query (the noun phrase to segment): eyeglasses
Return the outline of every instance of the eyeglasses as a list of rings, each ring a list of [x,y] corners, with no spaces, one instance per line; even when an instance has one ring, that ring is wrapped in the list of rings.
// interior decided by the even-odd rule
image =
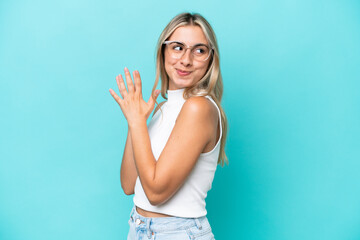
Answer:
[[[165,41],[163,44],[167,45],[167,48],[172,58],[178,59],[182,58],[185,53],[187,49],[190,49],[193,56],[194,60],[199,61],[205,61],[208,59],[212,52],[213,48],[212,48],[205,44],[198,44],[191,46],[189,46],[184,43],[177,41]]]

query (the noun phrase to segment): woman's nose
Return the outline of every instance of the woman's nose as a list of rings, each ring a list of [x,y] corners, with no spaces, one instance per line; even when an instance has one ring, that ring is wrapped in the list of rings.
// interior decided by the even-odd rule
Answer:
[[[190,49],[186,49],[183,56],[181,58],[181,60],[180,58],[182,64],[186,66],[191,65],[192,61],[192,54]]]

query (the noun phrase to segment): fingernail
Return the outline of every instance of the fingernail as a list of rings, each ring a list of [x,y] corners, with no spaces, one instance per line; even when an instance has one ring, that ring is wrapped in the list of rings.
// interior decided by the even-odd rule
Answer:
[[[129,71],[127,67],[125,67],[124,71],[125,69],[125,72],[128,72]]]

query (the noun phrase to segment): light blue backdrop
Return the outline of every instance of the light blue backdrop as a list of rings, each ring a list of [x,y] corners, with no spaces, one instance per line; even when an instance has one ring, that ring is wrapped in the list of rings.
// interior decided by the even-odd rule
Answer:
[[[223,168],[219,167],[207,199],[208,217],[217,239],[278,240],[360,240],[360,83],[360,1],[329,0],[325,1],[296,0],[252,1],[124,1],[108,0],[96,1],[74,0],[0,1],[0,101],[1,105],[0,134],[0,239],[8,240],[75,239],[125,239],[128,229],[128,218],[133,198],[122,193],[119,180],[119,171],[127,128],[125,120],[118,106],[107,90],[116,87],[115,77],[126,66],[141,73],[144,84],[144,94],[147,99],[154,80],[155,46],[159,34],[172,17],[183,11],[200,12],[208,19],[216,31],[221,51],[221,64],[225,87],[223,104],[229,120],[229,134],[227,148],[230,165]]]

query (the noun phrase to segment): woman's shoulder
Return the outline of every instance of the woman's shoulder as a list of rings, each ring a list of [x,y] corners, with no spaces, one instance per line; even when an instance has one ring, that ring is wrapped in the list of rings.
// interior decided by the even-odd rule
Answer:
[[[186,100],[182,108],[182,111],[192,114],[194,114],[205,117],[209,118],[209,115],[213,115],[215,118],[217,115],[217,108],[211,100],[206,96],[192,96]]]

